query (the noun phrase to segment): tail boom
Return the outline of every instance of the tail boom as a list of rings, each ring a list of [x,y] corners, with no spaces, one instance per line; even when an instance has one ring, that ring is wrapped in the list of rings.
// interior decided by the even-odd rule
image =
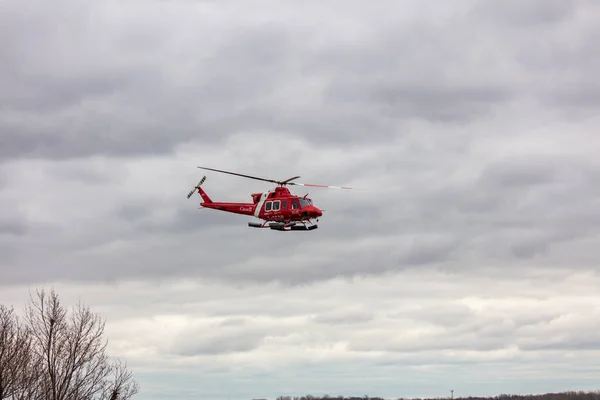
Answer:
[[[200,204],[202,207],[212,209],[233,213],[237,214],[248,215],[254,215],[256,205],[251,203],[243,203],[221,202],[214,202],[208,195],[201,186],[204,182],[206,180],[206,176],[204,176],[195,187],[191,190],[187,196],[188,200],[197,190],[203,201]]]
[[[202,207],[237,214],[254,216],[255,205],[251,203],[242,203],[220,202],[209,202],[205,201],[200,204]]]

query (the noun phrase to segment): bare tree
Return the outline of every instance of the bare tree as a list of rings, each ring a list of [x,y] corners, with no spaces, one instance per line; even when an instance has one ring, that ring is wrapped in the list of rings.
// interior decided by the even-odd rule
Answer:
[[[32,357],[31,346],[31,341],[28,335],[28,331],[15,314],[13,309],[0,304],[0,399],[18,399],[29,392],[30,388],[35,387],[36,374],[32,367],[35,363]]]
[[[129,384],[132,380],[132,373],[127,369],[126,364],[118,360],[111,365],[111,371],[112,379],[106,388],[102,399],[110,400],[127,399],[133,396],[138,390],[138,386],[135,384]]]
[[[34,356],[39,360],[40,371],[38,385],[41,397],[50,400],[108,400],[116,392],[118,400],[127,400],[137,393],[138,387],[131,374],[119,361],[111,363],[105,352],[107,343],[103,338],[105,322],[81,303],[74,307],[70,317],[53,289],[48,295],[43,291],[38,291],[36,298],[32,297],[27,309],[27,320],[29,324]]]

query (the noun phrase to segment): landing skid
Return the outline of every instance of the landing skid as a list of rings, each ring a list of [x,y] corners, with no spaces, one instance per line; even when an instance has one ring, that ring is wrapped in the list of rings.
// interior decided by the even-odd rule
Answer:
[[[288,223],[278,222],[270,222],[266,222],[261,224],[262,223],[249,222],[248,225],[249,227],[260,228],[268,228],[272,230],[283,231],[308,231],[317,229],[319,225],[313,224],[308,225],[304,222],[292,222]]]

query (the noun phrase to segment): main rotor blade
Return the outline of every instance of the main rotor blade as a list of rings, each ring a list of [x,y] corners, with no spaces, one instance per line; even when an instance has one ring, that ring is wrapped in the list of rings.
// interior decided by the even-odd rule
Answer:
[[[291,185],[296,185],[308,187],[329,188],[337,189],[354,190],[365,190],[361,188],[354,188],[342,186],[336,186],[324,185],[316,184],[296,183],[292,182],[288,184]]]
[[[269,182],[279,184],[281,184],[281,182],[275,180],[262,178],[238,173],[221,170],[205,167],[198,166],[198,168],[218,172],[244,177],[257,180]]]
[[[365,190],[360,188],[354,188],[342,186],[334,186],[314,184],[299,183],[291,182],[293,180],[300,178],[300,176],[296,176],[288,179],[284,181],[279,181],[271,179],[262,178],[254,176],[243,174],[222,170],[205,167],[199,166],[197,168],[218,172],[238,176],[258,180],[273,183],[280,185],[293,185],[310,187],[329,188],[337,189],[358,190]]]
[[[296,177],[292,177],[286,180],[281,182],[283,184],[287,184],[293,180],[300,178],[300,176],[294,176]]]

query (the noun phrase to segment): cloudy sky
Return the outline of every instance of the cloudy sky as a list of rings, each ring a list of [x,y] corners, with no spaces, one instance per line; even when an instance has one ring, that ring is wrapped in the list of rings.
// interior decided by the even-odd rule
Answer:
[[[597,386],[600,350],[600,215],[600,84],[600,3],[596,0],[492,0],[266,1],[130,0],[75,1],[3,0],[0,19],[0,303],[23,306],[31,289],[55,287],[67,305],[81,299],[106,318],[110,354],[125,359],[142,385],[138,399],[244,399],[306,394],[408,396],[464,396],[588,389]],[[310,195],[325,212],[317,231],[281,233],[248,228],[250,218],[199,209],[199,197],[185,197],[202,176],[197,164],[279,179],[301,174],[301,182],[362,187],[365,191],[310,190]],[[250,193],[271,188],[269,184],[208,172],[205,189],[214,200],[250,201]]]

